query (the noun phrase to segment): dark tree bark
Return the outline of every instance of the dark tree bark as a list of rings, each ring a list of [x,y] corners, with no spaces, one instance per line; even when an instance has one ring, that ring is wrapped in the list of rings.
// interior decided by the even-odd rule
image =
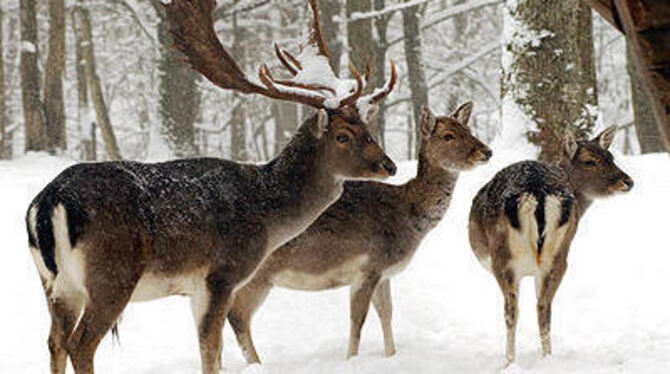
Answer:
[[[75,41],[74,47],[75,55],[75,65],[78,99],[78,111],[77,115],[78,123],[80,151],[80,158],[85,161],[94,161],[96,158],[96,147],[95,128],[91,114],[89,105],[84,53],[84,48],[80,24],[77,22],[74,11],[71,15],[71,26]]]
[[[374,52],[372,55],[372,68],[371,87],[381,87],[386,80],[385,68],[387,64],[386,54],[388,47],[387,31],[389,22],[392,16],[392,13],[374,19],[374,26],[377,34],[378,40],[374,40]],[[379,109],[377,116],[373,124],[377,129],[379,142],[384,148],[385,144],[386,106],[386,101],[384,100],[378,103]],[[386,4],[386,0],[375,0],[373,5],[375,10],[380,10],[385,8]]]
[[[65,67],[65,4],[64,0],[49,0],[49,29],[48,54],[45,68],[44,91],[45,120],[47,140],[47,148],[50,152],[54,153],[65,150],[67,146],[66,141],[65,115],[63,97],[63,85],[62,78]]]
[[[631,95],[635,130],[642,154],[660,152],[664,151],[659,129],[656,123],[647,93],[631,60],[631,51],[627,46],[627,60],[628,58],[627,68],[631,84]]]
[[[349,58],[350,62],[361,72],[365,69],[367,63],[371,63],[372,73],[370,80],[366,89],[366,93],[371,91],[375,87],[379,87],[384,84],[385,73],[386,27],[388,22],[386,17],[380,17],[374,21],[380,41],[375,40],[373,33],[373,18],[367,18],[350,22],[347,23],[347,34],[349,49],[350,47]],[[346,13],[348,18],[357,12],[363,13],[372,11],[373,9],[381,9],[384,5],[384,0],[350,0],[347,2]],[[379,141],[383,144],[384,124],[384,113],[385,107],[382,102],[376,119],[371,122],[370,125]]]
[[[271,111],[274,121],[275,126],[274,137],[274,156],[278,155],[296,132],[299,124],[298,104],[284,101],[273,101]],[[335,14],[339,14],[341,10],[341,6],[337,0],[321,0],[320,5],[322,21],[323,34],[333,59],[334,70],[341,54],[341,45],[338,40],[336,34],[332,32],[332,27],[337,27],[337,23],[333,26],[332,18]],[[281,22],[282,26],[286,26],[298,21],[298,13],[296,9],[287,7],[282,13]],[[277,33],[271,36],[273,41],[286,36],[285,34]]]
[[[230,130],[231,128],[230,141],[231,159],[239,161],[246,161],[248,157],[246,146],[246,98],[241,94],[234,92],[235,102],[231,117]],[[246,52],[245,43],[247,30],[240,26],[237,21],[237,16],[233,14],[233,43],[231,49],[232,57],[244,71],[246,64]]]
[[[299,123],[298,114],[298,109],[297,104],[285,102],[278,102],[272,104],[273,117],[275,118],[275,124],[274,151],[275,155],[278,155],[296,131]]]
[[[622,0],[583,0],[588,4],[613,26],[626,35],[628,44],[631,49],[631,59],[648,96],[649,101],[665,151],[670,153],[670,75],[668,66],[670,66],[670,55],[667,47],[670,43],[670,1]]]
[[[340,32],[339,24],[334,22],[334,16],[340,16],[342,9],[342,5],[340,0],[320,0],[319,5],[321,13],[322,25],[322,32],[331,56],[331,60],[333,65],[333,69],[337,75],[340,70],[340,63],[342,52],[342,45],[339,38]]]
[[[20,28],[21,40],[20,71],[22,90],[22,101],[25,132],[25,151],[42,151],[47,149],[45,121],[44,120],[44,107],[40,97],[40,74],[38,66],[38,42],[35,0],[20,0]]]
[[[8,121],[6,107],[6,95],[5,86],[4,69],[5,71],[4,62],[3,33],[4,15],[1,4],[0,3],[0,159],[10,159],[10,153],[7,149],[11,149],[10,147],[9,134],[5,131],[8,126]]]
[[[108,158],[112,160],[121,160],[121,155],[110,119],[107,107],[105,103],[99,78],[96,71],[94,51],[94,46],[92,38],[92,28],[88,9],[81,6],[76,9],[79,15],[81,30],[81,35],[84,47],[82,52],[85,60],[85,73],[91,100],[96,113],[96,117],[97,123],[100,128],[101,135]]]
[[[372,57],[371,54],[374,50],[374,43],[372,33],[372,23],[370,18],[347,22],[347,38],[350,51],[349,54],[349,62],[360,71],[364,69],[366,62]],[[372,10],[372,0],[348,0],[346,4],[346,14],[348,18],[354,13],[359,12],[364,13]]]
[[[528,135],[530,141],[540,147],[540,160],[555,161],[559,155],[561,141],[567,128],[580,136],[590,133],[595,123],[597,100],[593,49],[592,18],[590,9],[579,0],[550,1],[540,0],[524,0],[518,2],[510,11],[510,16],[517,22],[535,34],[534,40],[529,42],[528,35],[513,35],[513,41],[505,45],[506,53],[511,54],[512,61],[508,70],[503,72],[503,80],[502,84],[503,96],[510,95],[518,107],[537,127],[538,131]]]
[[[156,9],[160,19],[158,26],[158,38],[160,45],[160,59],[158,65],[160,79],[159,84],[159,110],[163,127],[162,131],[168,146],[176,157],[190,157],[197,156],[199,152],[195,144],[195,123],[200,110],[201,93],[198,85],[199,75],[186,64],[180,52],[172,47],[172,38],[169,32],[169,25],[161,7],[157,5]]]
[[[409,84],[411,93],[411,100],[414,124],[413,129],[415,139],[420,139],[419,118],[421,112],[421,108],[429,103],[427,85],[422,55],[420,24],[420,6],[416,6],[406,8],[402,10],[404,45]],[[415,154],[418,154],[418,149],[419,141],[414,141]]]

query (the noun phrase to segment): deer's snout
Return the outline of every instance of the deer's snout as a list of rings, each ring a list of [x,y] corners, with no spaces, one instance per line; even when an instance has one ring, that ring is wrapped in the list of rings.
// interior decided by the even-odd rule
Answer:
[[[634,181],[627,175],[625,175],[621,180],[624,185],[625,185],[625,189],[622,189],[622,191],[629,191],[633,188],[634,184]]]
[[[612,193],[613,192],[626,192],[630,191],[633,187],[634,185],[634,181],[628,175],[624,174],[623,174],[611,188]]]
[[[379,166],[381,170],[382,169],[386,171],[389,175],[389,176],[393,176],[397,173],[397,168],[395,164],[388,156],[384,156],[384,157],[381,162],[380,160]]]
[[[487,162],[492,156],[492,151],[491,149],[487,147],[483,147],[483,148],[478,149],[472,154],[471,158],[470,158],[472,162]]]

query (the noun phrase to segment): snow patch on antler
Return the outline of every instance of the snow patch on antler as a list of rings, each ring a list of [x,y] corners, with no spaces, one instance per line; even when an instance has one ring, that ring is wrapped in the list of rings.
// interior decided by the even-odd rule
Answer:
[[[340,106],[341,100],[351,94],[356,88],[356,81],[352,79],[341,79],[337,77],[331,67],[328,57],[319,54],[317,47],[310,45],[305,45],[300,54],[296,57],[302,68],[291,80],[292,82],[307,85],[316,85],[331,88],[335,94],[326,90],[321,90],[320,93],[326,99],[324,105],[329,108],[334,109]],[[298,88],[277,84],[277,88],[283,91],[314,95],[314,92]]]

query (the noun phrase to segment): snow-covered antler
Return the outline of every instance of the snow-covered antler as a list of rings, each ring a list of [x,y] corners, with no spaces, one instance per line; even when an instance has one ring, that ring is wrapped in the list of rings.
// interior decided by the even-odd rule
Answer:
[[[394,65],[391,61],[391,78],[382,89],[377,89],[373,94],[362,97],[362,93],[368,80],[370,70],[368,65],[363,79],[352,65],[349,65],[354,79],[339,79],[334,73],[329,53],[321,31],[321,24],[317,0],[308,0],[313,16],[310,22],[308,42],[302,49],[299,55],[295,56],[275,44],[275,52],[280,62],[292,76],[287,79],[274,78],[266,64],[262,64],[258,70],[258,79],[254,79],[246,75],[223,46],[215,33],[212,15],[215,5],[215,0],[173,0],[164,6],[170,22],[175,47],[185,55],[192,67],[221,88],[234,90],[244,93],[254,93],[277,99],[302,103],[314,107],[335,109],[345,106],[355,106],[363,97],[366,103],[372,103],[380,100],[390,92],[395,84],[396,76]]]

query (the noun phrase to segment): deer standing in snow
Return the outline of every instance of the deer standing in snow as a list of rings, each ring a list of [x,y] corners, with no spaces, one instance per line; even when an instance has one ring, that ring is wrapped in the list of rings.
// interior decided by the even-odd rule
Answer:
[[[338,80],[331,69],[326,47],[321,35],[318,11],[315,0],[310,1],[313,13],[309,43],[297,58],[276,46],[276,54],[294,78],[275,79],[265,64],[259,71],[258,80],[248,78],[221,44],[214,30],[212,16],[215,0],[173,0],[165,6],[176,45],[195,69],[221,88],[306,104],[316,108],[318,112],[305,121],[291,141],[276,159],[264,165],[241,164],[215,158],[183,160],[152,164],[132,162],[111,162],[78,164],[65,170],[42,190],[29,206],[26,219],[30,249],[45,291],[52,322],[48,343],[51,356],[51,373],[64,374],[68,355],[77,374],[93,373],[95,351],[100,341],[115,323],[128,303],[177,295],[189,296],[197,327],[203,374],[218,373],[221,367],[222,328],[235,292],[253,275],[259,264],[277,248],[304,230],[341,194],[345,179],[381,179],[394,174],[397,168],[370,135],[367,123],[375,105],[391,91],[397,77],[391,64],[391,77],[384,87],[368,95],[361,95],[365,82],[354,70],[355,80]]]
[[[394,355],[395,349],[391,327],[391,313],[390,278],[404,269],[411,259],[422,240],[443,217],[449,205],[453,189],[460,172],[487,161],[491,155],[489,148],[472,135],[467,125],[472,109],[472,103],[465,103],[449,116],[435,117],[427,107],[422,112],[420,126],[422,135],[417,176],[401,186],[370,182],[346,182],[342,197],[322,214],[306,231],[274,252],[264,263],[250,282],[238,292],[232,309],[228,317],[247,361],[251,363],[260,362],[251,337],[250,326],[252,315],[262,303],[273,286],[304,290],[317,291],[349,286],[351,294],[350,307],[351,322],[347,358],[358,353],[361,330],[371,302],[379,315],[382,326],[386,355]]]
[[[518,312],[518,292],[520,279],[527,276],[534,276],[537,299],[537,315],[543,356],[551,354],[550,326],[552,301],[567,267],[567,254],[581,218],[594,199],[629,190],[633,187],[633,180],[616,166],[612,154],[608,151],[617,127],[611,126],[591,140],[576,140],[570,133],[566,134],[562,147],[562,158],[557,165],[549,165],[541,162],[527,161],[516,163],[503,169],[479,191],[473,201],[469,223],[469,233],[472,249],[482,265],[493,273],[503,293],[507,340],[506,357],[508,364],[515,360],[515,335]]]

